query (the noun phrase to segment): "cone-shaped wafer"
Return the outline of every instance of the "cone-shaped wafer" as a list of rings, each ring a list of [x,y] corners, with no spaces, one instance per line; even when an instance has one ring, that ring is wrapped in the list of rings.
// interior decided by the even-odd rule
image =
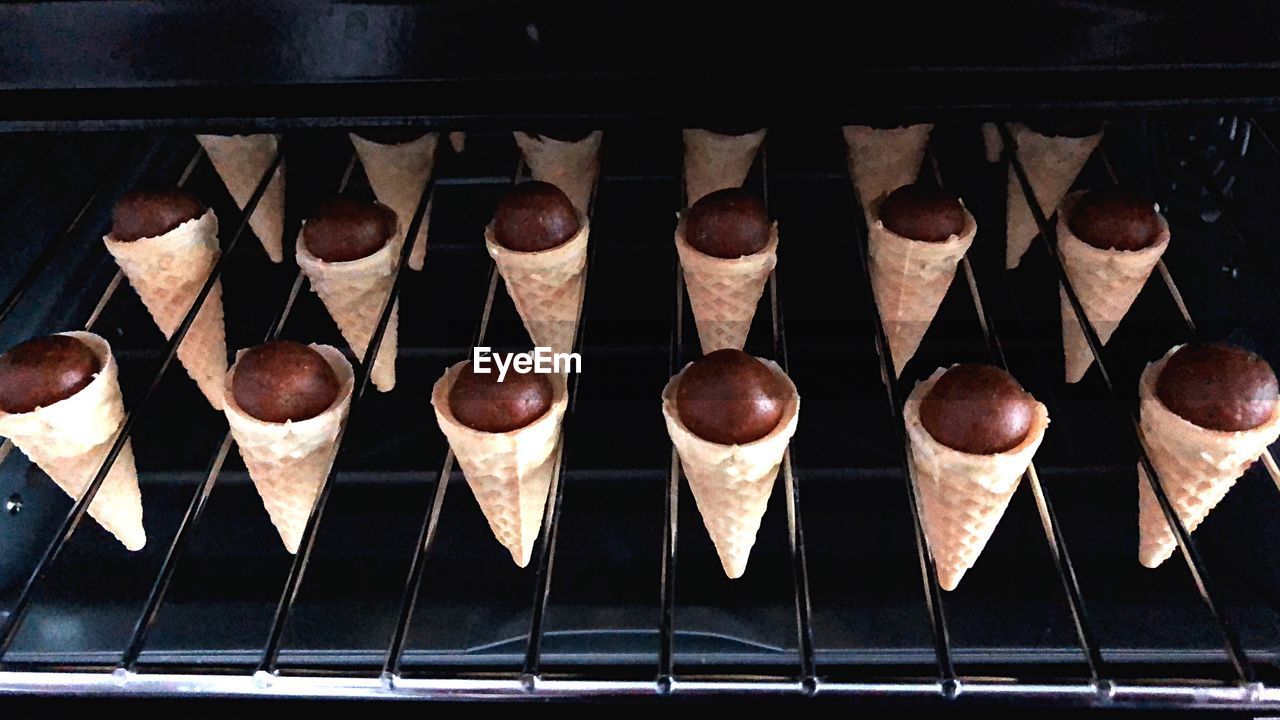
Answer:
[[[770,242],[757,253],[737,258],[718,258],[695,249],[684,239],[685,218],[681,217],[676,227],[675,242],[685,283],[694,315],[703,354],[726,348],[741,349],[745,344],[756,309],[769,275],[777,264],[778,233],[776,223],[772,225]]]
[[[976,222],[966,208],[964,226],[961,236],[953,235],[944,242],[927,242],[908,239],[887,229],[878,218],[878,204],[872,207],[872,222],[869,233],[870,274],[877,304],[898,376],[917,350],[954,278],[958,263],[968,250],[976,234]]]
[[[1057,225],[1058,251],[1065,270],[1087,316],[1102,343],[1106,344],[1143,287],[1168,245],[1170,235],[1167,223],[1162,216],[1158,216],[1163,230],[1160,239],[1148,247],[1138,250],[1101,249],[1087,244],[1072,232],[1067,221],[1072,208],[1084,193],[1079,192],[1068,195],[1059,208]],[[1095,359],[1064,289],[1060,287],[1060,296],[1065,364],[1065,379],[1069,384],[1081,380]]]
[[[73,499],[78,499],[100,469],[124,420],[124,409],[117,376],[118,372],[109,344],[99,336],[86,332],[60,333],[78,339],[90,348],[102,364],[102,369],[88,385],[70,397],[26,413],[0,413],[0,435],[10,438],[19,449]],[[89,506],[88,514],[132,552],[145,547],[146,537],[142,522],[143,510],[131,442],[126,441]]]
[[[1017,156],[1023,166],[1042,212],[1048,217],[1063,199],[1102,138],[1102,132],[1079,138],[1063,136],[1044,136],[1021,124],[1013,124],[1009,127],[1016,142]],[[1010,269],[1017,267],[1039,230],[1015,171],[1011,164],[1008,170],[1006,233],[1007,238],[1006,267]]]
[[[431,402],[440,428],[445,435],[469,485],[496,538],[510,551],[513,560],[520,568],[527,565],[540,531],[545,506],[556,463],[556,449],[567,404],[567,392],[564,378],[557,374],[548,376],[554,391],[551,407],[540,417],[524,427],[509,432],[495,433],[475,430],[456,421],[448,401],[449,393],[465,362],[452,365],[433,387]]]
[[[707,194],[725,188],[740,187],[746,178],[767,132],[763,129],[742,135],[726,135],[702,129],[685,129],[683,133],[684,149],[684,166],[686,190],[686,206],[690,207]]]
[[[932,437],[921,421],[920,404],[945,370],[941,368],[915,386],[904,406],[904,419],[911,447],[910,459],[916,487],[922,524],[941,587],[948,591],[956,588],[967,570],[971,568],[989,540],[1042,440],[1049,421],[1045,405],[1036,402],[1031,426],[1025,439],[1017,446],[1005,452],[984,455],[961,452],[945,446]]]
[[[400,230],[394,243],[396,252],[415,213],[424,189],[432,174],[439,138],[438,133],[427,133],[418,138],[400,144],[384,144],[364,138],[355,133],[349,134],[377,199],[396,213],[400,224]],[[408,260],[409,267],[414,270],[423,270],[431,208],[429,203],[422,220]]]
[[[196,135],[237,206],[243,209],[251,198],[258,184],[277,154],[278,140],[276,135],[257,134],[232,136],[212,135]],[[283,229],[285,193],[285,163],[281,161],[250,219],[250,225],[272,262],[283,262]]]
[[[1000,134],[996,123],[992,122],[987,122],[981,124],[981,130],[984,147],[984,153],[986,160],[990,163],[995,163],[999,161],[1003,148],[1003,140]]]
[[[454,152],[460,154],[465,151],[466,143],[466,133],[462,131],[453,131],[448,133],[448,139]]]
[[[1147,366],[1139,382],[1140,430],[1144,446],[1166,495],[1188,533],[1193,532],[1224,497],[1238,479],[1280,435],[1280,407],[1275,408],[1270,418],[1259,426],[1247,431],[1231,432],[1208,429],[1183,419],[1163,404],[1156,391],[1157,381],[1167,361],[1182,346],[1174,346],[1163,357]],[[1142,467],[1139,462],[1139,560],[1145,566],[1153,569],[1168,559],[1176,548],[1176,541]]]
[[[551,183],[562,190],[581,214],[588,213],[588,205],[599,171],[599,154],[603,133],[598,129],[579,141],[564,141],[545,136],[536,136],[518,131],[514,132],[515,139],[530,169],[533,179]]]
[[[896,128],[884,129],[861,126],[844,126],[843,133],[846,143],[848,164],[865,214],[869,217],[871,208],[883,196],[904,185],[915,183],[925,155],[932,124],[917,124]]]
[[[390,240],[379,250],[365,257],[345,262],[325,262],[307,250],[303,232],[299,234],[296,244],[296,260],[310,281],[311,287],[321,299],[357,358],[363,359],[376,329],[384,306],[393,286],[400,255],[401,244]],[[397,298],[377,352],[371,377],[373,383],[380,392],[387,392],[394,388],[396,380],[395,366],[398,347],[398,302]],[[402,226],[398,224],[393,237],[400,234]]]
[[[670,380],[662,392],[663,413],[669,434],[678,454],[701,516],[716,549],[726,575],[732,579],[740,578],[744,572],[785,451],[797,425],[800,398],[793,383],[775,362],[760,360],[785,383],[789,395],[777,427],[767,435],[755,441],[740,445],[725,445],[702,439],[689,430],[681,420],[677,403],[677,388],[688,366]]]
[[[536,346],[549,347],[555,352],[572,352],[583,299],[589,226],[586,216],[579,211],[579,231],[563,244],[547,250],[528,252],[510,250],[497,243],[492,222],[485,230],[485,239],[488,252],[494,260],[526,329]]]
[[[279,423],[259,420],[246,413],[236,402],[232,389],[236,369],[233,365],[225,376],[224,410],[233,436],[253,482],[287,550],[296,553],[314,502],[329,471],[337,449],[336,442],[340,427],[349,410],[354,384],[354,371],[341,352],[331,346],[312,344],[311,348],[320,353],[332,368],[339,381],[339,392],[330,407],[315,417],[304,420]]]
[[[105,244],[166,338],[171,338],[192,306],[219,256],[218,219],[212,210],[207,210],[201,217],[185,222],[163,235],[126,242],[117,241],[111,234],[104,237]],[[222,380],[228,366],[221,281],[217,280],[211,289],[177,351],[178,358],[213,407],[221,410]]]

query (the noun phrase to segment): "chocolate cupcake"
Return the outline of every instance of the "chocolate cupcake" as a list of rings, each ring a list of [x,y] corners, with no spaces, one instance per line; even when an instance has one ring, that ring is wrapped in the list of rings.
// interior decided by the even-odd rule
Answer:
[[[0,356],[0,410],[9,413],[27,413],[69,398],[87,387],[102,369],[102,362],[92,349],[76,338],[63,335],[53,335],[25,341]]]

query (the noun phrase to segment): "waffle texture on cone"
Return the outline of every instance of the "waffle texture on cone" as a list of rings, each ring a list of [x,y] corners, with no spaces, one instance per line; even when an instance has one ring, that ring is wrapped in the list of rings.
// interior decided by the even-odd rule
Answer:
[[[536,346],[550,347],[555,352],[572,352],[583,300],[589,231],[589,221],[579,212],[579,231],[565,243],[547,250],[528,252],[506,249],[495,240],[493,222],[485,230],[486,249],[493,259],[527,331]]]
[[[920,416],[920,404],[945,370],[941,368],[915,386],[904,405],[904,420],[911,448],[910,461],[916,487],[921,520],[940,585],[945,590],[955,590],[964,575],[974,564],[996,528],[1043,438],[1049,422],[1047,408],[1037,401],[1026,439],[1006,452],[983,455],[961,452],[941,444],[925,429]]]
[[[309,346],[321,354],[336,374],[340,385],[338,394],[329,408],[315,417],[295,422],[276,423],[259,420],[247,414],[236,402],[232,391],[235,369],[234,365],[225,376],[224,410],[232,433],[252,480],[286,549],[291,553],[296,553],[313,505],[334,459],[338,432],[349,411],[354,383],[354,371],[341,352],[330,346],[313,344]]]
[[[1103,132],[1079,138],[1063,136],[1044,136],[1017,122],[1009,127],[1016,142],[1017,156],[1025,171],[1037,201],[1046,218],[1058,207],[1102,138]],[[1017,267],[1034,239],[1040,231],[1012,164],[1008,169],[1008,178],[1006,220],[1006,267],[1010,269]]]
[[[1146,367],[1139,382],[1140,432],[1144,446],[1166,494],[1187,532],[1193,532],[1224,497],[1238,479],[1280,435],[1280,405],[1270,419],[1254,429],[1235,432],[1212,430],[1193,424],[1169,410],[1159,398],[1156,387],[1159,375],[1170,357],[1181,345],[1172,348],[1161,358]],[[1154,569],[1170,557],[1176,548],[1176,541],[1140,463],[1138,467],[1139,499],[1139,559],[1144,566]]]
[[[1076,191],[1065,198],[1058,212],[1057,231],[1059,256],[1083,309],[1102,343],[1107,343],[1142,289],[1155,266],[1167,248],[1170,236],[1167,220],[1157,214],[1162,230],[1160,239],[1148,247],[1138,250],[1103,249],[1089,245],[1071,231],[1068,221],[1072,208],[1085,193]],[[1095,360],[1064,288],[1059,287],[1066,381],[1072,383],[1080,381]]]
[[[860,126],[844,126],[843,133],[846,144],[849,171],[854,181],[864,213],[869,218],[871,209],[884,196],[902,186],[914,183],[919,176],[933,124],[916,124],[898,128],[883,129]]]
[[[100,469],[124,421],[124,408],[118,381],[118,368],[108,343],[97,335],[86,332],[67,332],[59,334],[75,338],[88,346],[101,362],[102,369],[87,386],[68,398],[26,413],[0,413],[0,435],[6,437],[73,499],[78,499]],[[89,506],[88,514],[132,552],[145,547],[146,537],[142,522],[143,512],[131,441],[126,441]]]
[[[277,154],[278,137],[269,134],[231,136],[211,135],[196,135],[198,139],[238,207],[243,209],[251,198],[258,184]],[[283,232],[285,189],[285,164],[282,159],[249,221],[251,227],[272,262],[279,263],[283,261]]]
[[[171,338],[191,308],[220,254],[217,217],[211,209],[198,218],[187,221],[163,235],[126,242],[118,242],[110,235],[104,237],[104,243],[166,338]],[[214,408],[222,409],[222,380],[228,367],[221,280],[217,280],[211,289],[177,351],[180,362]]]
[[[397,255],[425,188],[432,174],[439,140],[439,133],[427,133],[416,139],[401,144],[381,144],[350,132],[349,136],[355,148],[377,200],[396,213],[399,223],[399,230],[392,244]],[[408,261],[409,267],[416,271],[423,270],[432,201],[428,200],[428,205],[414,241]]]
[[[685,217],[680,217],[675,234],[675,242],[684,280],[694,315],[703,354],[726,348],[743,349],[758,303],[770,274],[777,265],[778,234],[776,222],[772,225],[770,242],[757,253],[737,258],[718,258],[695,249],[685,239]]]
[[[463,425],[455,419],[449,405],[449,393],[465,362],[452,365],[433,387],[431,401],[438,422],[495,537],[511,554],[513,561],[520,567],[526,567],[540,532],[545,505],[556,464],[556,450],[567,405],[566,379],[559,375],[549,376],[554,392],[551,407],[541,417],[524,427],[506,433],[492,433],[475,430]]]
[[[515,139],[530,169],[533,179],[553,184],[563,191],[580,214],[587,215],[589,202],[599,173],[599,153],[603,135],[598,129],[579,141],[564,141],[544,136],[535,136],[519,131],[514,132]]]
[[[402,244],[390,241],[369,256],[346,262],[325,262],[308,251],[301,231],[296,242],[296,260],[357,358],[363,359],[377,327],[381,313],[394,283]],[[398,298],[391,311],[387,327],[377,352],[371,377],[373,383],[380,392],[387,392],[394,388],[396,380],[395,366],[398,348]]]
[[[677,389],[688,365],[669,381],[662,393],[662,410],[668,431],[695,499],[696,504],[727,576],[732,579],[740,578],[744,572],[784,454],[797,425],[800,399],[793,382],[774,362],[760,360],[783,381],[791,394],[775,430],[755,441],[739,445],[725,445],[705,440],[692,433],[681,421],[677,403]]]
[[[974,218],[965,208],[963,232],[942,242],[924,242],[903,237],[887,229],[878,217],[876,206],[872,206],[873,221],[869,231],[870,274],[877,307],[882,320],[897,374],[901,375],[903,367],[915,354],[954,278],[958,263],[972,245],[977,228]]]
[[[726,135],[702,129],[684,129],[683,134],[686,195],[686,207],[691,207],[705,195],[726,188],[740,187],[746,178],[768,130],[763,129],[742,135]]]

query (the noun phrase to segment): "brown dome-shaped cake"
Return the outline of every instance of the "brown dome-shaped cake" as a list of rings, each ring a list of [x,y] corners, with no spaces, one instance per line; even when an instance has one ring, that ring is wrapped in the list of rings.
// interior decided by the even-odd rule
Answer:
[[[89,385],[102,367],[102,362],[89,346],[73,337],[58,334],[25,341],[0,356],[0,410],[9,413],[26,413],[71,397]]]
[[[383,248],[397,231],[397,217],[391,209],[379,203],[359,202],[344,198],[336,198],[320,205],[307,220],[303,230],[303,241],[308,251],[317,258],[327,262],[347,262],[370,256]]]
[[[232,392],[236,403],[248,415],[262,421],[278,423],[306,420],[317,416],[332,406],[340,390],[340,381],[327,360],[313,348],[293,341],[275,340],[255,347],[242,354],[236,364],[232,384]]]
[[[536,252],[558,247],[573,238],[580,229],[578,214],[568,197],[555,184],[539,181],[529,181],[516,186],[507,192],[499,202],[494,219],[494,240],[500,245],[510,250],[525,252]]]
[[[772,226],[765,203],[756,195],[741,188],[729,188],[713,192],[698,200],[688,212],[685,223],[684,236],[690,246],[708,255],[721,258],[736,258],[758,253],[770,242]]]
[[[513,431],[527,426],[547,413],[554,399],[554,389],[549,379],[543,374],[509,371],[500,382],[496,369],[486,373],[475,373],[473,363],[467,362],[456,376],[448,396],[449,408],[458,422],[472,429],[484,432],[501,433]]]
[[[772,370],[759,360],[739,350],[723,349],[709,354],[691,364],[682,374],[676,393],[676,404],[681,422],[693,433],[704,440],[726,445],[743,444],[758,440],[774,430],[781,419],[789,393],[788,389]]]
[[[396,145],[408,143],[418,139],[427,134],[427,130],[413,127],[384,127],[380,128],[366,128],[356,131],[357,135],[366,140],[383,145]]]
[[[1160,240],[1163,234],[1163,226],[1152,202],[1137,193],[1121,188],[1104,188],[1090,191],[1082,196],[1071,210],[1068,219],[1068,226],[1073,234],[1086,243],[1096,248],[1130,251],[1138,250],[1151,246]]]
[[[1002,369],[990,365],[976,364],[960,364],[949,369],[940,376],[920,404],[920,419],[926,431],[939,443],[960,452],[985,455],[1009,451],[1024,441],[1033,423],[1035,401],[1012,376]]]
[[[132,242],[140,239],[160,236],[171,231],[187,221],[201,217],[206,211],[205,206],[193,195],[181,190],[140,190],[127,193],[118,200],[113,210],[113,223],[110,235],[115,240],[121,242]]]
[[[958,236],[964,231],[965,219],[964,209],[958,197],[941,189],[919,183],[901,186],[885,197],[878,209],[878,217],[886,229],[902,237],[923,242],[944,242],[954,235]]]
[[[1256,354],[1235,346],[1219,343],[1185,345],[1171,355],[1162,370],[1156,384],[1157,396],[1167,408],[1187,421],[1207,429],[1230,432],[1251,430],[1268,421],[1274,415],[1278,393],[1277,378],[1269,364]]]

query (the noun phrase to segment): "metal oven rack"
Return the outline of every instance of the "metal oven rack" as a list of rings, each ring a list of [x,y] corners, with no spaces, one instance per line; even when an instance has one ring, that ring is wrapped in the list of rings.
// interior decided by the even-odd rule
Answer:
[[[1194,135],[1221,125],[1115,122],[1080,185],[1123,180],[1157,193],[1173,224],[1175,243],[1122,330],[1105,349],[1088,332],[1100,366],[1078,387],[1064,387],[1056,361],[1058,267],[1049,223],[1039,216],[1043,242],[1016,272],[1001,268],[1004,168],[983,163],[976,126],[937,127],[923,175],[959,192],[978,219],[980,233],[915,361],[895,380],[865,271],[865,231],[834,128],[774,130],[748,183],[763,193],[781,226],[782,252],[746,349],[776,359],[796,380],[806,406],[744,579],[722,579],[656,409],[665,379],[696,355],[695,336],[670,238],[681,199],[677,131],[621,129],[607,133],[602,178],[593,203],[591,276],[578,343],[586,372],[576,379],[538,550],[526,571],[516,570],[491,538],[430,415],[426,392],[440,372],[478,343],[513,349],[528,342],[479,238],[499,192],[523,174],[507,135],[474,135],[464,155],[443,154],[409,228],[430,222],[430,253],[422,276],[400,271],[392,295],[401,301],[400,384],[391,394],[360,393],[296,558],[282,553],[219,418],[170,365],[195,309],[170,341],[163,342],[97,242],[114,196],[139,183],[187,183],[214,204],[224,226],[224,252],[201,293],[224,280],[231,347],[280,336],[342,344],[295,266],[270,267],[243,236],[270,172],[243,213],[233,208],[189,137],[132,136],[101,156],[84,204],[65,201],[66,228],[32,247],[0,307],[3,343],[81,323],[111,338],[120,362],[129,417],[114,446],[136,442],[152,545],[129,558],[82,517],[107,468],[70,508],[45,480],[27,480],[21,454],[7,454],[0,482],[10,496],[0,624],[0,692],[339,697],[675,697],[730,693],[949,704],[1013,700],[1107,707],[1132,705],[1279,708],[1280,580],[1265,523],[1280,497],[1255,467],[1193,539],[1173,519],[1183,556],[1153,572],[1135,562],[1134,461],[1143,455],[1130,424],[1137,371],[1175,341],[1228,335],[1280,359],[1274,330],[1280,294],[1272,251],[1259,241],[1246,179],[1280,170],[1280,156],[1255,122],[1231,121],[1227,134],[1255,137],[1239,186],[1222,188]],[[965,360],[1003,363],[1051,410],[1051,434],[979,564],[955,593],[940,591],[918,520],[898,412],[909,384],[941,364]],[[299,132],[288,137],[277,159],[289,167],[289,229],[327,194],[369,192],[341,135]],[[83,154],[84,138],[36,138],[0,175],[5,187],[41,189],[42,167]],[[1172,184],[1150,169],[1149,133],[1173,142]],[[1183,211],[1188,176],[1222,218],[1212,225]],[[359,361],[362,390],[372,351]],[[1006,148],[1024,193],[1026,176]]]

